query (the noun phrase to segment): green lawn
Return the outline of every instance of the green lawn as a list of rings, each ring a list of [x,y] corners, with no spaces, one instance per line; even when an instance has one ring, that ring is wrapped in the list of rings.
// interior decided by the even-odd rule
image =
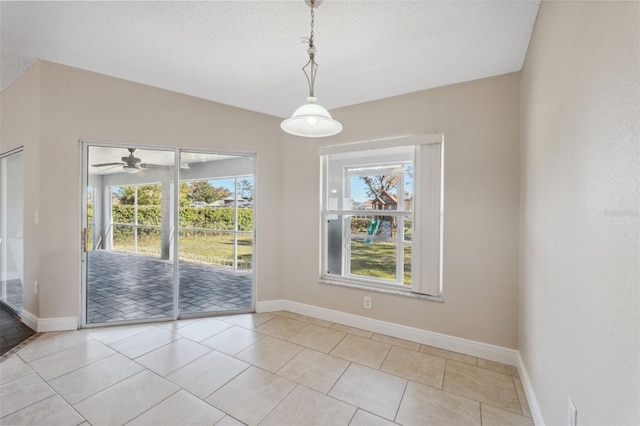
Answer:
[[[396,280],[396,244],[392,242],[379,242],[365,243],[361,240],[352,240],[351,245],[351,274],[392,280]],[[411,285],[411,246],[405,246],[404,251],[404,285]]]
[[[220,234],[182,231],[180,236],[179,259],[225,266],[233,266],[233,236],[229,234]],[[395,280],[396,268],[396,244],[392,242],[379,242],[365,243],[361,240],[352,240],[351,247],[351,274],[391,280]],[[238,269],[251,269],[253,248],[251,235],[238,235]],[[160,256],[160,230],[154,230],[147,235],[140,235],[138,241],[138,253]],[[127,229],[128,233],[120,233],[118,238],[113,241],[115,250],[134,252],[132,229]],[[411,285],[411,246],[404,246],[404,285]]]
[[[179,259],[225,266],[233,266],[233,236],[229,234],[197,233],[190,232],[181,232],[179,243]],[[251,269],[252,259],[252,235],[238,235],[238,269]],[[138,240],[138,253],[160,256],[160,238],[159,230],[157,234],[140,236]],[[114,239],[113,244],[115,250],[134,252],[133,239],[133,234]]]

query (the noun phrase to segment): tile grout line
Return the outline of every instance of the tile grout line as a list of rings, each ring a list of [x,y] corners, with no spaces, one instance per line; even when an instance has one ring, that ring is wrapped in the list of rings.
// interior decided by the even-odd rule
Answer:
[[[520,414],[523,416],[524,416],[524,412],[522,408],[522,402],[520,401],[520,397],[518,392],[517,390],[517,386],[515,382],[514,376],[511,376],[512,380],[512,382],[518,403],[518,406],[520,410]]]
[[[293,382],[296,385],[269,411],[266,415],[257,422],[257,426],[261,423],[267,418],[283,403],[285,399],[291,395],[298,386],[303,386],[297,383]],[[268,372],[268,373],[275,374],[275,373]],[[282,376],[277,376],[280,377]]]
[[[410,380],[406,379],[405,378],[406,382],[400,400],[396,409],[395,414],[392,421],[395,423],[397,419],[399,412],[401,406],[405,396]]]
[[[85,417],[78,412],[73,405],[68,402],[56,389],[35,370],[31,367],[30,363],[27,362],[16,354],[29,368],[32,372],[22,377],[26,377],[31,374],[35,375],[46,384],[46,386],[55,393],[42,399],[3,416],[1,418],[5,418],[10,415],[11,415],[42,402],[50,398],[57,396],[60,398],[81,417],[85,421],[87,421]],[[20,378],[17,378],[7,383],[9,383]],[[6,382],[1,385],[4,386]],[[64,375],[58,376],[60,377]]]
[[[35,401],[23,407],[11,412],[4,414],[0,419],[1,420],[16,413],[40,403],[41,402],[58,395],[56,391],[34,371],[35,372],[31,373],[37,375],[40,379],[44,381],[45,383],[54,393],[53,395],[49,395],[37,401]],[[22,376],[22,378],[27,377],[28,375],[26,376]],[[11,382],[6,382],[9,383]]]
[[[164,402],[173,396],[182,391],[189,392],[177,385],[175,385],[179,388],[175,392],[169,395],[147,409],[134,416],[134,417],[126,421],[123,425],[127,425],[128,424],[137,418],[141,416],[151,410],[155,407]],[[160,376],[160,377],[164,379],[164,378]],[[172,383],[174,382],[169,382]]]
[[[390,346],[385,355],[382,361],[378,367],[377,370],[381,372],[389,373],[382,370],[381,369],[388,357],[394,345],[390,345]],[[393,374],[394,376],[399,377],[394,374]],[[383,342],[378,342],[381,343]]]
[[[338,382],[339,382],[346,372],[351,366],[354,363],[352,362],[347,360],[348,364],[345,369],[344,369],[340,375],[326,393],[327,396],[331,396],[329,394],[333,389]],[[342,359],[342,358],[337,357],[337,358]]]

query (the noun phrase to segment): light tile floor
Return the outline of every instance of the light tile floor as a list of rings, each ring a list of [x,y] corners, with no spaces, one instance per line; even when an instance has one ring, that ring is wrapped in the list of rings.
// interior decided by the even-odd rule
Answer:
[[[516,368],[501,364],[287,312],[276,312],[51,333],[46,333],[0,363],[0,424],[45,425],[304,425],[534,425]]]

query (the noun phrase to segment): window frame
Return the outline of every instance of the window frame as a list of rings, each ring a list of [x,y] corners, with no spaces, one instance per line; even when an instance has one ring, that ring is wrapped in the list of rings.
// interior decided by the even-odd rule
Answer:
[[[319,151],[321,168],[320,201],[321,230],[319,272],[321,282],[421,297],[442,300],[443,286],[442,261],[443,245],[443,187],[444,139],[443,134],[431,134],[349,144],[321,147]],[[410,210],[405,210],[405,186],[402,178],[395,191],[398,202],[396,210],[370,210],[340,209],[330,199],[329,179],[333,178],[333,185],[337,184],[335,170],[333,176],[329,175],[330,155],[352,153],[356,156],[355,164],[342,167],[341,186],[344,204],[350,192],[351,181],[354,176],[371,176],[365,168],[399,165],[406,172],[406,160],[382,162],[372,160],[369,164],[361,161],[366,157],[366,150],[412,147],[414,151],[412,164],[414,169],[413,182],[413,204]],[[404,229],[404,221],[411,220],[412,240],[406,240],[403,232],[397,232],[392,238],[396,245],[396,281],[352,274],[350,270],[352,237],[349,218],[356,216],[374,217],[382,214],[399,218],[396,229]],[[329,220],[342,220],[341,252],[340,256],[342,264],[339,274],[330,273],[328,264],[330,260]],[[412,280],[410,286],[403,282],[405,246],[411,247],[411,268]],[[363,171],[349,171],[349,167]],[[425,179],[432,183],[425,185]]]

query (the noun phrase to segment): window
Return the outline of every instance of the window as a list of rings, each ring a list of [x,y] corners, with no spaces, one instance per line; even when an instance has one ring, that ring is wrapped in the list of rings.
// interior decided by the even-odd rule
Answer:
[[[111,197],[111,210],[109,232],[107,236],[106,249],[162,256],[161,246],[162,220],[163,211],[162,206],[162,197],[163,187],[162,183],[152,183],[154,184],[118,186],[110,187]],[[168,248],[163,258],[169,259]],[[165,209],[169,207],[166,203]]]
[[[442,295],[441,265],[442,227],[442,134],[322,148],[321,154],[323,173],[323,223],[322,280],[418,293],[437,297]]]

